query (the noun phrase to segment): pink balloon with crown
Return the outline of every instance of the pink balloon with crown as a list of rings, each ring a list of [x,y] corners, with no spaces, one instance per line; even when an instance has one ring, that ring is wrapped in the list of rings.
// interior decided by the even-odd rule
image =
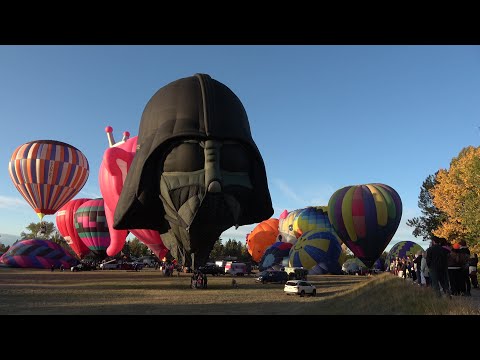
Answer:
[[[141,229],[117,230],[113,228],[113,219],[115,211],[123,186],[123,185],[136,151],[137,141],[137,136],[130,138],[130,132],[124,132],[122,140],[116,144],[112,133],[114,129],[110,126],[106,126],[105,130],[107,134],[109,144],[109,148],[105,150],[99,172],[99,182],[100,188],[104,201],[105,213],[110,234],[111,241],[107,251],[107,255],[113,256],[119,253],[123,248],[129,231],[134,235],[152,251],[160,260],[167,254],[168,250],[163,243],[159,233],[153,230]]]

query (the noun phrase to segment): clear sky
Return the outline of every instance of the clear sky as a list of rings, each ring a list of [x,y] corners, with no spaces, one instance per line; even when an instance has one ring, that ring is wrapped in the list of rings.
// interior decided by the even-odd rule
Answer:
[[[406,220],[421,214],[417,203],[422,182],[440,168],[448,168],[451,159],[467,145],[478,146],[480,138],[480,46],[321,46],[317,45],[265,46],[261,45],[163,46],[97,46],[0,46],[0,118],[2,139],[0,153],[4,169],[0,174],[0,233],[19,235],[29,223],[39,221],[36,214],[14,187],[7,169],[11,154],[17,146],[33,140],[48,139],[69,143],[82,151],[90,163],[90,177],[77,197],[101,197],[98,181],[98,171],[103,153],[108,146],[105,127],[112,125],[116,141],[120,140],[123,130],[137,136],[141,114],[147,102],[158,89],[179,78],[205,73],[228,86],[241,100],[247,112],[253,137],[264,159],[270,193],[277,218],[284,209],[292,210],[309,206],[327,205],[332,193],[344,186],[379,182],[392,186],[399,194],[403,203],[403,214],[399,228],[387,250],[398,241],[412,240],[425,247],[426,243],[413,237],[411,228],[406,225]],[[223,241],[229,238],[245,241],[245,236],[256,224],[226,230],[222,235]],[[55,222],[55,215],[46,215],[44,221]]]

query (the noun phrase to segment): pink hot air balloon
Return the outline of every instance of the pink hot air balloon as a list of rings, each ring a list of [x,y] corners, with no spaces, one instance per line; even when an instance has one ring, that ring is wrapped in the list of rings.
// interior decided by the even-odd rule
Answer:
[[[90,251],[78,235],[76,228],[75,229],[74,216],[76,211],[81,205],[87,201],[92,200],[87,198],[80,198],[71,200],[58,210],[56,214],[56,221],[57,227],[60,233],[79,258],[82,258],[87,255]]]
[[[108,256],[113,256],[120,252],[124,245],[128,230],[117,230],[113,228],[113,220],[114,214],[123,185],[136,151],[137,141],[137,136],[129,138],[130,134],[124,131],[122,141],[115,143],[112,133],[112,127],[107,126],[105,130],[108,138],[110,147],[104,153],[103,159],[100,167],[99,178],[100,189],[104,200],[106,216],[111,239],[107,252]],[[164,245],[158,232],[156,231],[144,229],[130,229],[131,232],[154,253],[160,259],[164,257],[168,250]]]

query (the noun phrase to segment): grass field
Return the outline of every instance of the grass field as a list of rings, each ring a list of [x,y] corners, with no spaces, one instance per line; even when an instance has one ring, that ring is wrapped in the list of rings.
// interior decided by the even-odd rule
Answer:
[[[436,299],[430,289],[421,288],[389,274],[370,276],[323,275],[309,276],[309,280],[317,286],[317,296],[301,298],[284,294],[282,284],[256,284],[253,277],[237,277],[238,289],[232,288],[230,276],[209,276],[208,289],[190,289],[190,275],[166,277],[159,271],[152,270],[132,271],[113,270],[109,271],[65,272],[35,269],[18,269],[1,267],[0,272],[0,315],[218,315],[245,315],[370,314],[480,314],[479,308],[472,298]]]

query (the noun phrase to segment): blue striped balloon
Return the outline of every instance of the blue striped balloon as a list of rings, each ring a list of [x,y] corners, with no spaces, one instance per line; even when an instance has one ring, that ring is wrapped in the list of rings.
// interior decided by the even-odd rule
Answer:
[[[338,273],[339,263],[339,258],[342,252],[340,242],[337,235],[334,231],[322,230],[321,231],[311,230],[302,234],[294,246],[291,248],[289,258],[289,265],[295,267],[302,267],[308,269],[315,267],[318,263],[322,263],[326,265],[330,273]]]

